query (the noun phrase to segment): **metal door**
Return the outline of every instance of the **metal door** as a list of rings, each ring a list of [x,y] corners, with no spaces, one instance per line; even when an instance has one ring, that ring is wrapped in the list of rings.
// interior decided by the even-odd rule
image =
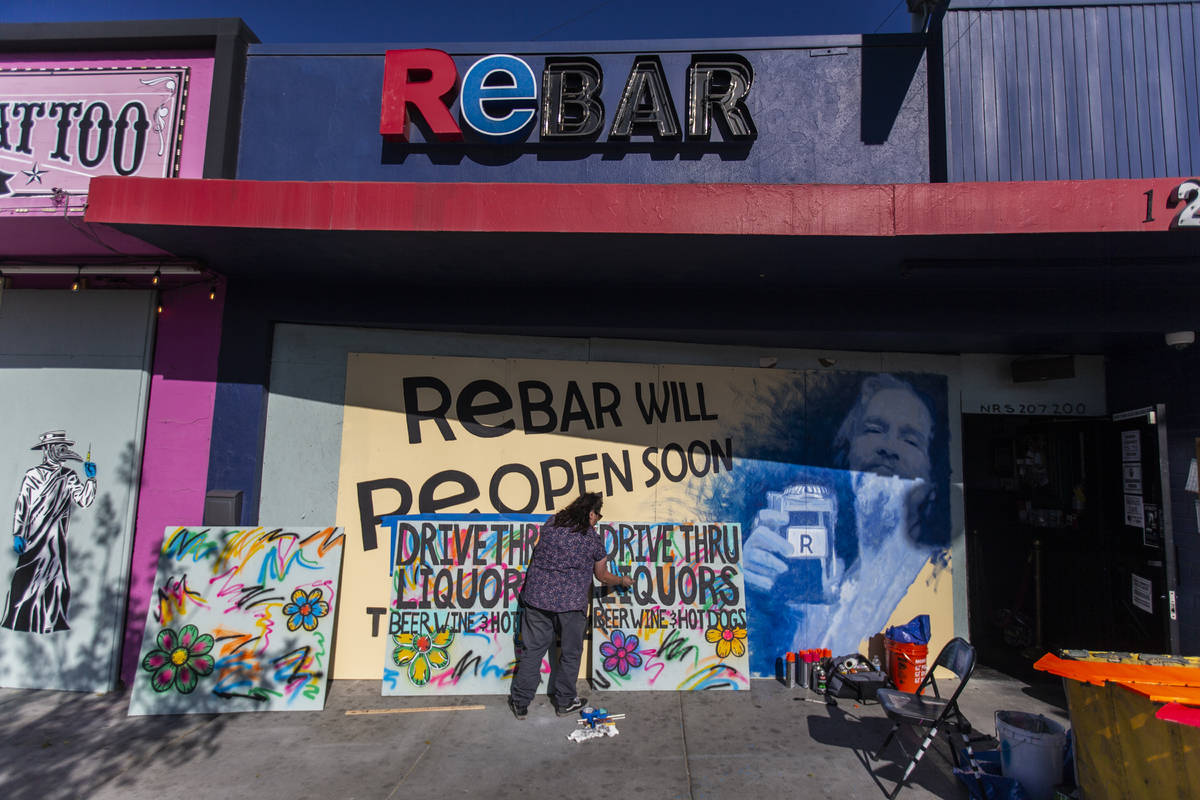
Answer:
[[[1154,653],[1178,653],[1178,628],[1175,600],[1177,577],[1171,519],[1165,407],[1160,404],[1113,415],[1113,429],[1109,442],[1113,478],[1106,482],[1113,489],[1107,507],[1111,522],[1112,594],[1114,601],[1114,638],[1118,649]]]

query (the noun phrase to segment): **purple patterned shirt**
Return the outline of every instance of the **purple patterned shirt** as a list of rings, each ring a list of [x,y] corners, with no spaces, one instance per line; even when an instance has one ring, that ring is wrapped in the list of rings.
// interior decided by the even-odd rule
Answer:
[[[583,532],[547,524],[541,528],[538,542],[533,552],[522,590],[522,601],[538,609],[555,612],[585,610],[595,562],[603,560],[606,556],[602,539],[594,527]]]

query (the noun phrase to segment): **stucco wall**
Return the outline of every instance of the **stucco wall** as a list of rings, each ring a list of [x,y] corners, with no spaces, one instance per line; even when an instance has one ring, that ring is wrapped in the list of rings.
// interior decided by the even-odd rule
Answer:
[[[922,47],[911,37],[851,36],[817,40],[758,39],[685,42],[588,43],[583,50],[565,50],[541,44],[470,46],[441,46],[454,55],[460,77],[482,54],[518,54],[540,77],[547,55],[589,54],[603,70],[604,135],[594,144],[539,143],[536,129],[525,140],[506,145],[437,143],[412,146],[385,142],[379,132],[384,59],[382,49],[359,51],[252,46],[248,65],[238,178],[272,180],[453,181],[669,183],[692,182],[783,183],[860,183],[921,182],[929,179],[925,65]],[[759,134],[750,146],[689,141],[657,142],[647,136],[633,136],[628,143],[609,141],[606,135],[635,55],[658,54],[680,120],[687,114],[687,67],[695,52],[733,53],[744,57],[754,69],[754,81],[746,103]]]

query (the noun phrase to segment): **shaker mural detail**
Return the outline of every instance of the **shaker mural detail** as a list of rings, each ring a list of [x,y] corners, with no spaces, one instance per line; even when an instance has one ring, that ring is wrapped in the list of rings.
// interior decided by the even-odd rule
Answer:
[[[740,533],[737,558],[705,565],[717,571],[735,566],[729,597],[711,623],[687,616],[686,627],[663,625],[656,611],[607,593],[598,606],[592,678],[631,687],[653,651],[670,649],[723,662],[731,672],[689,676],[662,671],[653,685],[702,685],[713,679],[743,686],[747,657],[751,675],[773,676],[775,659],[790,650],[824,646],[839,654],[863,650],[866,639],[918,612],[931,614],[934,650],[953,634],[950,546],[948,380],[939,374],[769,370],[700,366],[351,354],[348,358],[337,517],[357,530],[348,545],[347,612],[339,629],[339,677],[373,678],[388,631],[377,619],[389,609],[386,578],[395,555],[385,543],[391,517],[440,513],[464,521],[471,513],[527,514],[539,524],[582,491],[601,491],[609,516],[654,525],[672,522],[725,526]],[[429,649],[430,683],[443,656]],[[612,568],[638,567],[625,553]],[[735,549],[727,531],[722,538],[727,559]],[[673,554],[686,553],[687,540],[676,540]]]
[[[813,372],[784,390],[751,402],[765,412],[740,430],[746,458],[735,471],[704,487],[708,512],[746,520],[750,532],[745,543],[745,577],[752,622],[752,668],[755,674],[770,675],[781,652],[823,646],[838,654],[860,651],[862,641],[882,631],[927,564],[935,574],[948,566],[949,526],[949,461],[945,379],[941,376]],[[941,619],[943,636],[950,630],[950,619]]]
[[[25,472],[16,502],[13,527],[13,549],[18,555],[1,626],[13,630],[40,634],[69,630],[70,585],[67,542],[71,505],[87,509],[94,501],[97,493],[96,468],[89,452],[86,460],[69,448],[76,443],[66,437],[65,430],[45,432],[31,449],[42,451],[43,462]],[[83,461],[85,480],[81,482],[77,474],[66,462]]]
[[[131,696],[129,715],[288,710],[320,710],[324,703],[344,540],[341,528],[204,528],[172,527],[165,534],[142,646],[139,672]]]
[[[749,689],[748,627],[740,562],[741,532],[738,524],[662,524],[601,526],[612,573],[633,576],[634,586],[627,590],[605,587],[595,589],[592,607],[592,682],[598,689],[631,690]]]

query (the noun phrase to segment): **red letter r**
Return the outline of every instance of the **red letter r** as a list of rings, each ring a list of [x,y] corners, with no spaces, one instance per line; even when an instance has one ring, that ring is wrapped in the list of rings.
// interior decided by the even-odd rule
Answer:
[[[459,77],[451,55],[439,50],[421,49],[417,50],[389,50],[385,54],[380,133],[390,140],[409,141],[406,112],[409,105],[419,113],[439,140],[459,141],[463,136],[449,111],[449,103]]]

